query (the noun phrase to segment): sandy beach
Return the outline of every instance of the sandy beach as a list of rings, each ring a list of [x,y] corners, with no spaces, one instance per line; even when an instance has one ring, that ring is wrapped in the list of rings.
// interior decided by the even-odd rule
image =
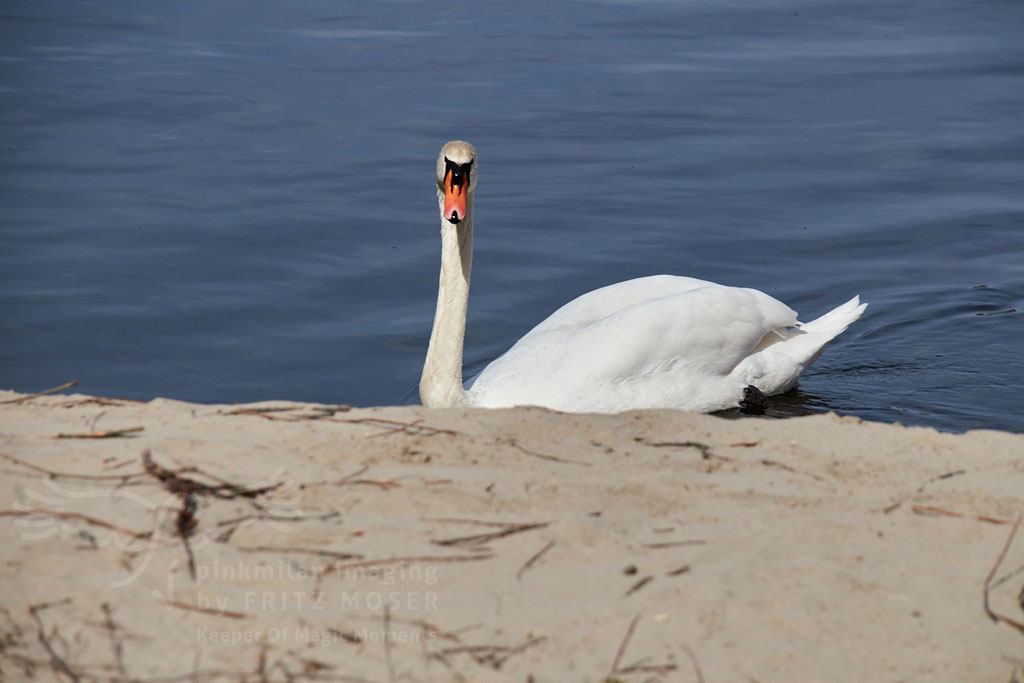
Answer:
[[[200,405],[160,399],[145,403],[77,395],[26,396],[0,391],[0,443],[3,598],[0,665],[5,680],[664,681],[1023,681],[1024,672],[1024,531],[1013,537],[1024,508],[1024,435],[985,431],[956,435],[827,415],[780,420],[736,420],[670,411],[568,416],[536,408],[495,411],[397,407],[362,409],[281,402],[240,405]]]

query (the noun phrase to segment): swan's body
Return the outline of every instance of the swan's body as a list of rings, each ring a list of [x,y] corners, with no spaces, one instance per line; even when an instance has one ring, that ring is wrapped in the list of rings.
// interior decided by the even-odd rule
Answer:
[[[462,355],[472,255],[472,208],[477,170],[475,150],[467,143],[457,141],[446,144],[438,160],[438,181],[442,218],[442,264],[436,315],[419,392],[424,406],[439,407],[464,405],[493,408],[520,405],[538,405],[569,412],[613,412],[643,408],[670,408],[708,412],[737,406],[751,384],[767,396],[790,390],[831,340],[860,316],[866,306],[856,297],[812,322],[799,323],[795,311],[761,291],[726,286],[686,277],[659,275],[630,280],[591,291],[562,306],[488,366],[464,388],[462,384]]]

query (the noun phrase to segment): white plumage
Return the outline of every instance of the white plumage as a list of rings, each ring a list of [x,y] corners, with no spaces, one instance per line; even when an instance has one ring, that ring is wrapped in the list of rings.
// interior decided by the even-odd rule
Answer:
[[[812,322],[800,323],[794,310],[763,292],[678,276],[658,275],[626,281],[588,292],[561,307],[487,367],[463,389],[461,379],[462,352],[472,250],[472,207],[477,169],[475,149],[459,141],[446,144],[438,160],[439,201],[442,208],[442,265],[436,318],[420,387],[421,399],[426,406],[468,405],[493,408],[520,405],[538,405],[569,412],[613,412],[643,408],[671,408],[707,412],[737,406],[749,384],[768,396],[790,390],[831,340],[859,317],[867,306],[856,297]],[[466,168],[465,213],[455,221],[449,220],[453,206],[447,169],[454,164]]]

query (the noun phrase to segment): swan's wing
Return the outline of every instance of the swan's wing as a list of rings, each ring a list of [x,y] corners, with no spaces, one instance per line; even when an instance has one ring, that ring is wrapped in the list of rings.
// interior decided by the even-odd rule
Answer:
[[[633,305],[714,284],[710,282],[689,277],[666,275],[654,275],[620,282],[590,291],[563,305],[527,334],[536,333],[567,325],[580,326],[603,319]]]
[[[568,410],[602,410],[609,406],[643,407],[654,405],[700,409],[737,393],[736,379],[728,376],[770,331],[796,325],[796,314],[790,308],[762,292],[696,281],[698,286],[617,308],[616,303],[584,302],[591,311],[605,305],[614,312],[596,319],[585,319],[583,305],[571,312],[577,317],[561,316],[553,325],[550,318],[521,339],[516,345],[486,368],[471,386],[479,405],[537,404]]]
[[[795,325],[798,317],[792,309],[760,291],[710,284],[702,287],[634,305],[578,330],[577,336],[586,338],[585,344],[592,348],[592,357],[603,359],[602,365],[614,376],[628,377],[644,374],[669,359],[690,366],[694,371],[716,375],[728,375],[771,331]],[[633,350],[622,354],[623,349]]]

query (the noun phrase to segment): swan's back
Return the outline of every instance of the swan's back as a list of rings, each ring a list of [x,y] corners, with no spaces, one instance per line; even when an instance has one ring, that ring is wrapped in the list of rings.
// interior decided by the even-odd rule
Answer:
[[[632,279],[596,289],[582,295],[563,305],[527,334],[564,325],[577,325],[590,323],[618,312],[632,305],[714,284],[710,282],[690,277],[666,275],[656,275]]]
[[[855,299],[802,329],[792,308],[757,290],[730,287],[692,278],[661,275],[630,280],[589,292],[561,307],[492,363],[469,386],[473,405],[492,407],[532,404],[573,412],[611,412],[637,408],[664,407],[706,411],[735,406],[749,383],[769,394],[788,389],[825,346],[864,310]]]

